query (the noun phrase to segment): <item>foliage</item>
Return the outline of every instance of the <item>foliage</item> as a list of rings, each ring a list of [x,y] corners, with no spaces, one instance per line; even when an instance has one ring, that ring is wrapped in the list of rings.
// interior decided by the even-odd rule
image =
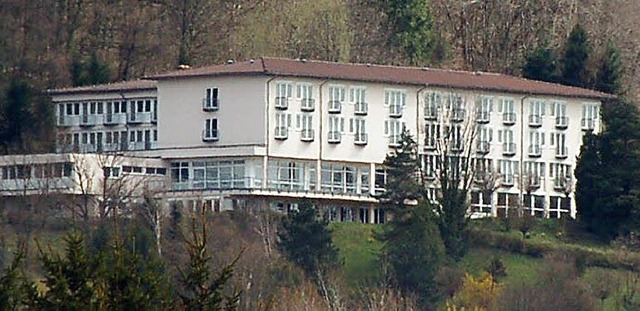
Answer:
[[[565,45],[565,53],[562,61],[563,65],[562,70],[562,82],[565,84],[574,86],[585,87],[589,87],[589,78],[588,63],[590,51],[590,48],[586,31],[580,24],[576,24],[572,30],[570,35]]]
[[[396,216],[389,224],[389,228],[381,237],[384,242],[384,250],[396,284],[406,293],[412,293],[416,295],[426,304],[433,303],[438,299],[437,295],[438,291],[435,280],[438,271],[444,260],[444,250],[442,241],[435,222],[432,207],[424,202],[419,202],[419,204],[411,209],[406,213]]]
[[[588,230],[605,239],[613,239],[618,233],[626,234],[636,229],[639,223],[637,206],[640,206],[640,174],[640,158],[634,143],[640,139],[640,115],[637,108],[630,103],[622,100],[614,100],[602,106],[602,119],[607,125],[603,133],[597,136],[585,135],[584,143],[575,173],[578,179],[576,196],[578,204],[578,218],[586,225]]]
[[[24,245],[18,247],[17,251],[14,253],[14,257],[11,263],[5,268],[2,276],[0,276],[0,310],[20,310],[26,301],[27,297],[33,294],[33,288],[25,286],[26,280],[22,266],[25,258],[25,249]]]
[[[210,264],[211,258],[207,250],[207,238],[206,215],[205,208],[202,208],[202,223],[199,231],[197,228],[195,218],[192,223],[192,236],[191,241],[187,241],[187,249],[189,256],[188,267],[186,271],[180,269],[183,288],[180,294],[185,309],[190,310],[235,310],[238,305],[240,297],[240,291],[235,291],[230,294],[225,294],[226,287],[232,278],[234,273],[234,267],[240,257],[239,255],[234,261],[222,267],[222,268],[216,277],[212,277]]]
[[[41,103],[37,95],[37,91],[29,85],[27,81],[18,77],[13,77],[6,91],[5,100],[1,105],[3,122],[0,126],[0,143],[3,153],[31,151],[30,138],[38,136],[35,130],[39,127],[31,127],[30,125],[36,123],[35,121],[39,116],[34,115],[32,108]],[[50,122],[52,120],[43,116],[44,121]],[[45,139],[50,137],[42,137]]]
[[[621,60],[620,51],[613,42],[609,41],[604,54],[601,60],[594,87],[603,92],[611,94],[623,94],[622,82],[621,79],[624,72]]]
[[[399,145],[393,148],[392,152],[385,158],[384,164],[387,174],[386,188],[384,193],[380,197],[394,206],[394,212],[402,212],[405,208],[405,201],[426,200],[426,196],[422,173],[420,169],[419,160],[417,153],[417,145],[415,141],[406,129],[402,132]]]
[[[308,277],[315,278],[318,272],[326,272],[331,270],[339,265],[338,251],[333,244],[331,233],[326,219],[319,219],[318,212],[307,199],[300,202],[297,210],[292,211],[283,219],[282,228],[278,235],[280,239],[278,243],[278,247],[286,258],[304,270]]]
[[[527,55],[525,62],[525,64],[522,69],[522,74],[524,78],[549,82],[557,82],[559,78],[558,75],[558,64],[557,57],[554,51],[545,45],[541,45]]]
[[[436,49],[436,40],[434,35],[433,20],[429,2],[428,0],[403,0],[399,1],[391,0],[382,0],[382,5],[386,14],[392,33],[392,41],[393,45],[399,47],[401,51],[409,60],[410,64],[415,65],[422,65],[430,63]]]
[[[501,259],[497,257],[493,257],[490,262],[488,266],[485,269],[486,272],[490,274],[494,281],[497,282],[506,277],[507,275],[507,271],[506,267],[504,263]]]
[[[489,273],[485,272],[477,279],[470,275],[466,274],[460,291],[456,293],[451,302],[446,304],[469,310],[494,310],[499,296],[502,290],[502,286],[498,285]]]
[[[109,82],[111,75],[109,65],[100,60],[99,56],[96,52],[92,52],[88,61],[84,61],[77,55],[73,58],[70,67],[70,72],[73,86],[79,86],[100,84]]]

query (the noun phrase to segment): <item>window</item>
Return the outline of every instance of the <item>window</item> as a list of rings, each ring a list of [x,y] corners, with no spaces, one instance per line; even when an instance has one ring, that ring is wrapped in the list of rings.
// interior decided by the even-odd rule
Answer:
[[[537,157],[541,156],[541,153],[542,147],[545,143],[544,139],[545,137],[544,133],[539,131],[533,130],[534,131],[529,131],[529,156],[533,157]]]
[[[342,104],[345,100],[345,88],[342,86],[329,86],[329,102],[328,113],[341,113]]]
[[[438,167],[438,156],[436,155],[421,155],[422,159],[421,164],[422,162],[422,169],[424,173],[426,178],[432,180],[436,178],[436,174]]]
[[[201,161],[193,162],[193,184],[192,188],[201,189],[225,189],[242,188],[246,187],[245,178],[244,160],[238,160],[234,161],[228,160],[224,160],[220,161]]]
[[[331,143],[339,143],[341,140],[341,133],[344,132],[344,118],[334,116],[330,116],[329,119],[329,123],[328,142]]]
[[[439,92],[431,92],[426,94],[425,103],[425,109],[424,113],[425,115],[425,119],[430,120],[437,120],[438,118],[442,103],[442,94]]]
[[[476,105],[477,105],[476,117],[476,121],[479,123],[486,123],[490,122],[490,114],[493,109],[493,99],[490,97],[485,96],[481,96],[477,101]]]
[[[208,111],[213,111],[218,110],[219,106],[219,92],[218,88],[206,88],[205,93],[205,97],[203,101],[203,110]],[[149,112],[150,110],[150,101],[149,103]]]
[[[400,146],[401,138],[402,131],[404,130],[404,123],[398,120],[392,119],[385,121],[385,132],[384,130],[385,135],[389,137],[389,147],[395,147]]]
[[[385,90],[385,106],[389,107],[389,116],[394,117],[401,117],[403,113],[403,108],[406,103],[406,92],[401,90]]]
[[[525,191],[530,192],[540,187],[541,179],[545,173],[545,163],[540,162],[526,161],[524,164],[524,171],[525,176],[524,181],[523,179]]]
[[[550,163],[550,175],[554,180],[554,189],[559,192],[571,191],[571,182],[572,172],[571,165],[559,163]]]
[[[450,121],[455,122],[460,122],[464,120],[466,112],[465,108],[465,104],[463,99],[461,95],[453,93],[449,93],[446,98],[446,107],[449,113]]]
[[[321,190],[324,191],[336,193],[343,193],[354,194],[356,193],[357,179],[357,168],[353,166],[349,166],[340,164],[332,164],[324,163],[321,167]]]
[[[489,152],[490,146],[491,141],[492,143],[493,135],[493,130],[490,128],[483,126],[481,126],[478,133],[477,148],[477,152],[480,153],[485,154]]]
[[[374,185],[375,189],[374,190],[375,194],[380,194],[385,192],[386,190],[386,181],[387,177],[386,170],[383,168],[376,168],[375,173]]]
[[[508,129],[506,130],[500,130],[498,135],[499,139],[503,144],[503,155],[509,156],[511,155],[515,155],[516,150],[516,146],[513,139],[513,131]]]
[[[297,97],[301,102],[301,109],[304,111],[313,111],[315,107],[315,102],[313,96],[313,85],[306,83],[298,83],[297,86]]]
[[[444,137],[445,139],[443,143],[444,145],[443,147],[447,149],[447,151],[458,152],[462,151],[464,147],[464,140],[465,140],[463,127],[459,125],[444,125]]]
[[[500,113],[501,111],[502,115],[502,120],[504,125],[511,125],[515,124],[516,120],[516,117],[514,100],[510,98],[502,98],[499,100],[498,107]]]
[[[566,103],[564,102],[560,102],[554,101],[556,102],[552,102],[552,105],[551,116],[555,116],[555,124],[556,128],[563,129],[567,128],[569,119],[568,119],[566,111]]]
[[[301,115],[301,140],[304,141],[309,142],[314,140],[313,117],[313,115],[309,113],[304,113],[302,114]]]
[[[560,132],[558,133],[553,133],[554,140],[556,152],[555,151],[556,158],[560,159],[564,159],[568,157],[568,150],[566,144],[566,137],[565,133]]]
[[[268,170],[268,181],[269,187],[273,189],[292,190],[304,190],[304,163],[300,162],[280,160],[270,160]]]
[[[283,112],[277,112],[276,114],[276,118],[275,133],[274,137],[277,139],[287,139],[288,137],[288,129],[291,125],[291,115],[287,113]]]
[[[583,104],[582,109],[582,115],[581,126],[583,130],[594,130],[596,127],[596,122],[598,118],[598,105],[596,104]]]
[[[180,183],[187,182],[189,179],[189,162],[175,162],[171,164],[171,173],[172,181],[175,183]]]
[[[275,107],[279,109],[287,109],[288,107],[289,100],[292,96],[292,84],[289,82],[277,82],[276,85],[276,90]]]
[[[350,90],[350,100],[354,105],[354,113],[357,115],[366,115],[368,112],[368,104],[366,100],[366,88],[362,87],[352,87]]]
[[[366,129],[366,120],[363,118],[355,118],[353,119],[352,119],[354,123],[354,143],[357,145],[364,145],[368,143],[368,135]]]
[[[210,119],[206,119],[204,125],[203,136],[203,140],[206,141],[215,141],[219,139],[219,135],[218,122],[216,118],[212,118]]]
[[[514,161],[506,160],[498,160],[498,173],[500,174],[502,185],[509,187],[514,185],[514,174],[517,174],[518,162]]]
[[[537,100],[533,100],[535,101],[530,102],[529,107],[530,108],[529,115],[529,125],[534,127],[538,127],[542,125],[542,118],[545,114],[545,104],[543,101]]]
[[[428,150],[435,150],[437,145],[437,143],[440,138],[440,124],[434,123],[427,123],[425,126],[425,146],[424,148]]]

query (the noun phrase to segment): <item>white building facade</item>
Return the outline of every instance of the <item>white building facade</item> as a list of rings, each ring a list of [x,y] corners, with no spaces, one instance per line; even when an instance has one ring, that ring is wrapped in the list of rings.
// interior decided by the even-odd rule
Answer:
[[[490,193],[477,189],[471,192],[472,213],[479,216],[501,216],[521,202],[532,215],[557,218],[577,215],[573,195],[573,174],[582,136],[586,131],[598,132],[601,127],[599,115],[600,105],[611,96],[599,92],[494,74],[271,58],[171,72],[148,77],[149,81],[138,81],[84,88],[53,90],[51,94],[57,111],[59,133],[58,152],[118,153],[124,156],[145,157],[159,161],[166,170],[166,182],[161,190],[165,201],[207,202],[215,209],[266,207],[285,209],[305,197],[320,205],[331,219],[343,221],[380,222],[386,218],[375,197],[384,191],[386,175],[382,162],[398,143],[403,129],[407,129],[417,142],[424,170],[433,174],[430,186],[433,199],[437,199],[436,163],[440,150],[437,145],[444,135],[458,138],[457,151],[467,150],[476,166],[496,177],[496,188]],[[473,129],[472,140],[461,139],[464,129]]]

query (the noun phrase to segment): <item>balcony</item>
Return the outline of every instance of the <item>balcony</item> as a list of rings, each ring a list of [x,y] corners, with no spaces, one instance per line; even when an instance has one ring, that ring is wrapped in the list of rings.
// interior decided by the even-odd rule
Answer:
[[[516,121],[516,114],[511,112],[508,113],[504,112],[503,115],[502,121],[504,125],[509,125],[507,126],[514,125]]]
[[[568,148],[566,147],[557,147],[555,157],[558,159],[566,159],[568,156]]]
[[[434,121],[438,119],[438,109],[435,107],[425,107],[424,113],[425,115],[425,120],[427,120]]]
[[[94,115],[81,115],[80,117],[80,121],[79,125],[83,127],[88,127],[95,126],[96,120],[96,116]]]
[[[126,114],[120,113],[106,113],[104,119],[104,125],[117,125],[124,124],[126,119]]]
[[[402,117],[403,111],[402,112],[403,108],[402,105],[398,104],[393,104],[389,106],[389,116],[391,117],[398,118]]]
[[[540,145],[530,145],[528,149],[528,153],[530,157],[540,157],[541,155],[541,149]]]
[[[287,97],[276,97],[275,100],[275,108],[277,109],[284,110],[288,109],[289,103],[289,98]]]
[[[564,116],[558,116],[560,117],[556,117],[555,123],[555,127],[558,129],[567,129],[569,120],[568,117]]]
[[[516,147],[515,143],[503,143],[503,155],[506,156],[511,156],[515,155],[516,151]]]
[[[202,102],[202,107],[203,111],[211,112],[212,111],[217,111],[219,108],[219,99],[217,98],[208,98],[210,99],[204,98]]]
[[[368,103],[364,102],[356,102],[354,108],[354,114],[363,116],[368,114]]]
[[[425,142],[424,149],[427,150],[436,150],[436,139],[431,137],[427,137],[426,139],[425,137]]]
[[[329,132],[328,133],[328,137],[327,141],[334,144],[342,142],[341,141],[341,132],[337,131],[331,131]]]
[[[542,119],[541,115],[530,115],[529,118],[529,126],[534,127],[538,127],[542,126]]]
[[[301,141],[307,142],[311,142],[314,140],[315,132],[313,129],[303,129],[301,132]]]
[[[282,127],[275,127],[275,131],[274,138],[280,140],[286,140],[288,137],[288,127],[280,126]]]
[[[388,146],[392,148],[396,148],[401,146],[401,135],[399,134],[395,135],[392,135],[389,137],[389,141]]]
[[[304,111],[309,112],[314,111],[315,107],[315,99],[309,98],[303,98],[301,101],[301,110]]]
[[[457,152],[455,153],[463,152],[464,150],[464,146],[462,142],[460,141],[451,141],[450,150],[452,152]]]
[[[140,150],[144,150],[145,148],[145,142],[141,141],[139,142],[130,142],[128,148],[128,150],[132,150],[135,151]]]
[[[215,128],[216,129],[207,129],[203,130],[202,135],[202,140],[205,142],[211,142],[218,141],[219,137],[219,129]]]
[[[451,111],[450,121],[453,122],[460,122],[464,121],[466,114],[466,110],[461,108],[456,108]]]
[[[157,124],[157,111],[153,111],[151,115],[151,123]]]
[[[78,116],[61,115],[58,119],[58,126],[63,127],[69,127],[78,126],[79,124],[79,120]]]
[[[490,122],[490,115],[489,111],[477,111],[476,114],[476,122],[481,124],[485,124]]]
[[[478,154],[488,154],[490,151],[490,145],[488,141],[478,141],[477,143],[476,150]]]
[[[589,131],[591,131],[595,129],[595,120],[591,118],[584,118],[582,119],[581,120],[581,126],[582,130]]]
[[[507,187],[512,187],[514,184],[514,175],[512,174],[502,174],[501,178],[501,182],[502,186]]]
[[[144,149],[147,150],[152,150],[156,149],[157,143],[153,141],[147,141],[146,140]]]
[[[355,133],[354,139],[354,143],[357,145],[366,145],[368,142],[368,134],[366,133]]]
[[[559,176],[554,179],[554,190],[563,192],[567,190],[570,185],[571,179],[570,177],[566,176]]]
[[[129,113],[127,122],[130,124],[150,123],[151,119],[151,112],[135,112],[130,114]]]
[[[527,177],[526,182],[527,183],[526,186],[528,189],[523,189],[529,191],[540,188],[541,180],[540,176],[535,175],[531,175]]]
[[[328,112],[331,113],[341,113],[342,103],[341,101],[331,100],[333,101],[329,101]]]

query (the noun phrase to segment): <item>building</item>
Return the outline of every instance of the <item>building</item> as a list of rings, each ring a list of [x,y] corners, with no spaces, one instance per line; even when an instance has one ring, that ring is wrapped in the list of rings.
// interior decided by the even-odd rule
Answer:
[[[272,58],[266,58],[159,74],[144,80],[50,91],[56,110],[59,131],[58,152],[112,154],[127,159],[145,159],[153,162],[150,175],[164,176],[164,183],[155,190],[167,201],[206,202],[215,210],[269,206],[275,209],[286,209],[304,197],[314,200],[333,220],[379,222],[386,218],[374,195],[384,191],[386,174],[382,164],[387,154],[398,144],[402,130],[406,128],[417,140],[424,170],[432,174],[430,192],[435,200],[438,182],[435,173],[439,143],[445,136],[451,143],[449,151],[466,151],[477,169],[495,177],[496,188],[491,194],[476,188],[471,195],[472,211],[476,216],[500,215],[523,199],[525,207],[534,215],[557,218],[564,215],[575,217],[576,211],[572,190],[575,183],[573,172],[583,133],[600,130],[599,106],[611,96],[596,91],[483,72],[472,72]],[[140,166],[140,171],[122,170],[122,174],[147,174],[147,166]],[[158,174],[157,162],[165,175]],[[10,162],[18,158],[2,157]]]

